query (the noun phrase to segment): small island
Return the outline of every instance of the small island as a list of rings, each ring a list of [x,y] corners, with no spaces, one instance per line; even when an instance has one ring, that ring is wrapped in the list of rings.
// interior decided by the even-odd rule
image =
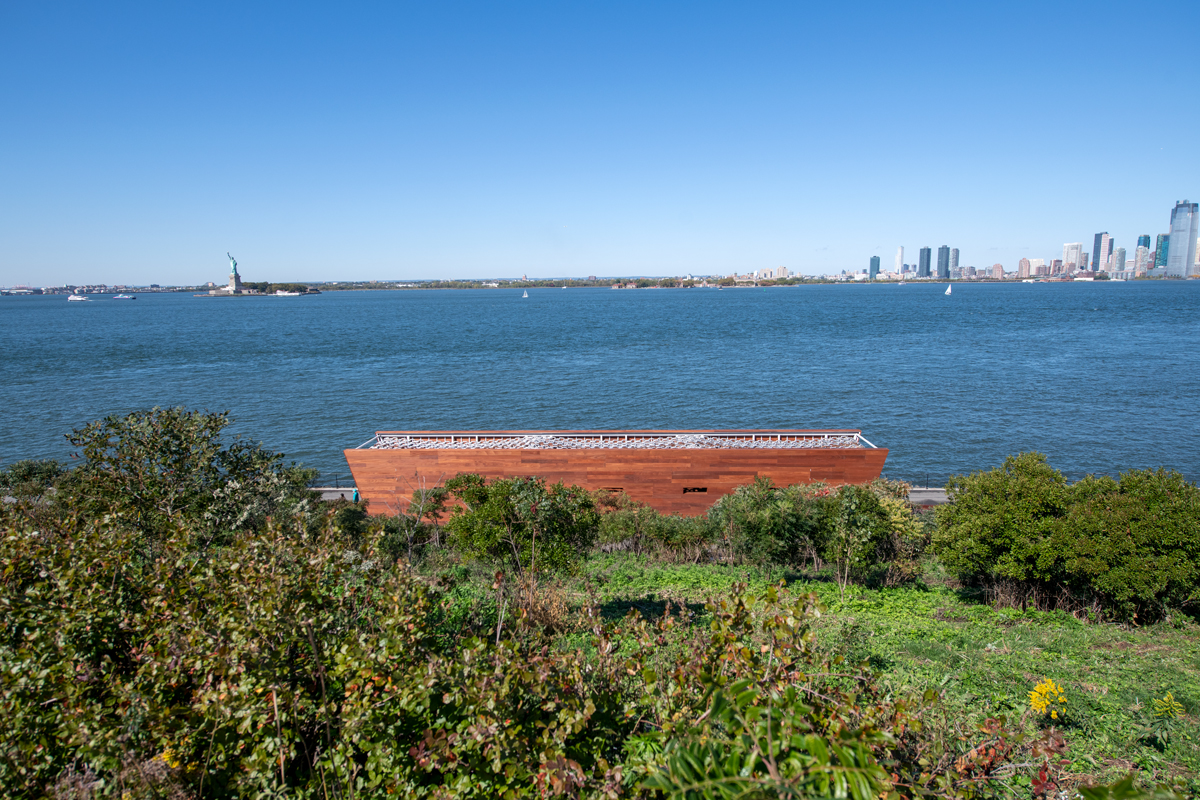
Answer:
[[[322,293],[304,284],[295,283],[243,282],[237,270],[237,260],[227,252],[231,270],[228,283],[223,286],[218,287],[210,283],[210,288],[207,293],[193,295],[200,298],[213,297],[277,296],[298,296]]]

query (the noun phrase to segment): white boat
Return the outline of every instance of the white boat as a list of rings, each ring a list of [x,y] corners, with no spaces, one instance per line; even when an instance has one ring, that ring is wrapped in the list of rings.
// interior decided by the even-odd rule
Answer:
[[[277,290],[273,296],[288,297],[296,296],[295,297],[301,296],[301,292],[292,292],[281,290]]]
[[[90,298],[83,295],[71,294],[68,298],[68,302],[83,302],[90,301]]]
[[[118,294],[111,299],[118,300],[137,300],[136,296],[124,294]]]
[[[905,286],[906,284],[906,282],[902,280],[896,285],[901,286]]]
[[[522,297],[524,298],[528,298],[528,294],[527,291],[524,291]]]
[[[952,286],[948,284],[948,285],[944,294],[947,295],[951,295],[952,291],[951,290]]]

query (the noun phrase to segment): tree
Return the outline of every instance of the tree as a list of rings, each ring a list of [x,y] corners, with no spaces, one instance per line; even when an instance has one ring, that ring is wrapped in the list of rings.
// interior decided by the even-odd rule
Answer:
[[[154,538],[185,527],[206,544],[222,533],[258,527],[269,515],[302,513],[313,509],[313,495],[305,486],[315,473],[295,466],[283,466],[283,456],[238,439],[225,446],[220,435],[229,422],[228,412],[215,413],[157,408],[124,416],[110,416],[76,430],[66,437],[83,458],[83,464],[72,473],[59,497],[61,505],[99,516],[105,514]]]
[[[826,558],[834,564],[840,597],[844,602],[845,591],[855,573],[877,561],[881,548],[889,538],[888,517],[876,494],[865,486],[846,485],[839,488],[837,493],[838,503],[835,521],[826,544]]]
[[[454,510],[446,526],[456,545],[468,555],[508,563],[520,574],[535,573],[540,569],[568,569],[578,561],[593,541],[598,523],[598,516],[591,498],[582,488],[560,484],[547,486],[542,478],[517,477],[495,480],[488,484],[481,475],[468,473],[459,475],[447,482],[445,489],[463,505]]]

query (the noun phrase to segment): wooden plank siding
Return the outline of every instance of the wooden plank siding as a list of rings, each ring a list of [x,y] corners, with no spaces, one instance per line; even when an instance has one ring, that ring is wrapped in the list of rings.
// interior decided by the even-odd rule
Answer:
[[[599,449],[350,449],[344,452],[361,497],[369,501],[372,513],[393,514],[404,509],[412,493],[422,479],[430,488],[462,472],[474,472],[490,478],[538,475],[550,483],[576,484],[588,490],[617,489],[665,514],[701,515],[722,495],[764,474],[778,485],[823,481],[833,484],[868,482],[879,477],[889,450],[878,448],[790,448],[638,449],[614,447]],[[510,432],[454,432],[457,435],[508,433]],[[702,433],[707,431],[664,431],[659,434]],[[538,434],[599,433],[585,432],[545,431]],[[442,432],[419,432],[425,436],[442,436]],[[605,436],[623,433],[619,431],[605,431]]]

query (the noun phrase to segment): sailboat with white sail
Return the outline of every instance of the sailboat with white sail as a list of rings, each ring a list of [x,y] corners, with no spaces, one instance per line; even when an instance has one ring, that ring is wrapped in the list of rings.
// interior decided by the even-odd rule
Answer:
[[[951,295],[951,286],[949,283],[944,294],[948,296]]]

